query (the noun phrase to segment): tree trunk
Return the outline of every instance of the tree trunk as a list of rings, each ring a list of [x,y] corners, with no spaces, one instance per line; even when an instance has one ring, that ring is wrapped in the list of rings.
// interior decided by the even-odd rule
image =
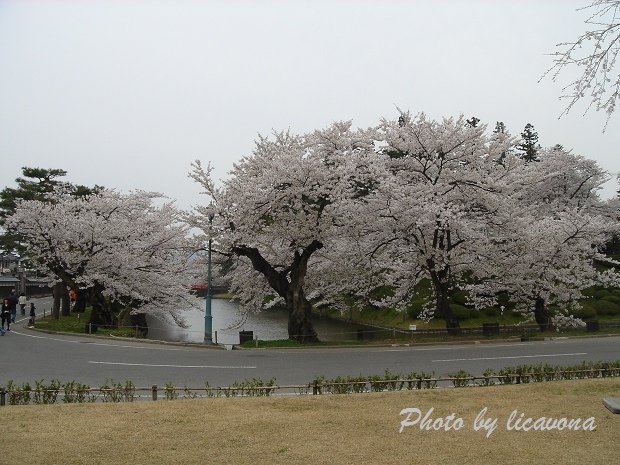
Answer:
[[[53,285],[53,298],[52,319],[60,319],[60,313],[62,294],[65,287],[64,283],[60,282]]]
[[[130,308],[125,308],[118,316],[118,325],[125,327],[129,327],[136,331],[136,337],[146,337],[148,333],[148,326],[146,318],[146,314],[142,313],[133,314]]]
[[[96,332],[100,326],[104,326],[109,327],[116,326],[116,318],[102,293],[103,287],[96,285],[90,289],[90,298],[92,309],[90,318],[87,324],[86,332]]]
[[[539,325],[541,332],[553,330],[553,325],[551,321],[551,316],[548,310],[544,299],[540,297],[536,297],[534,313],[536,323]]]
[[[436,313],[442,316],[445,321],[448,334],[460,335],[460,326],[457,318],[450,307],[449,302],[449,294],[451,286],[450,266],[444,262],[440,267],[434,258],[428,258],[426,263],[431,276],[436,302]],[[433,236],[433,249],[438,252],[450,254],[452,250],[460,244],[462,240],[453,243],[451,237],[451,230],[438,216]]]
[[[430,273],[436,302],[435,313],[436,316],[440,315],[444,319],[448,333],[457,335],[460,334],[460,325],[458,319],[452,310],[449,304],[449,296],[450,286],[445,276],[447,275],[448,270],[442,270],[438,272],[431,270]]]
[[[312,314],[312,306],[306,298],[302,288],[295,289],[291,284],[285,298],[289,317],[288,322],[288,329],[289,339],[293,339],[303,343],[319,341],[318,336],[314,328],[311,320]]]
[[[322,248],[324,244],[314,239],[302,252],[295,251],[291,265],[280,271],[276,271],[261,255],[258,249],[244,246],[236,246],[232,248],[232,252],[241,256],[245,256],[251,260],[254,269],[263,274],[272,288],[285,300],[288,312],[288,327],[289,339],[297,340],[301,342],[315,342],[319,340],[311,320],[312,306],[305,296],[303,289],[308,261],[312,253]]]
[[[76,301],[73,310],[76,313],[81,313],[85,312],[87,302],[88,298],[88,291],[85,289],[78,289],[77,292]]]

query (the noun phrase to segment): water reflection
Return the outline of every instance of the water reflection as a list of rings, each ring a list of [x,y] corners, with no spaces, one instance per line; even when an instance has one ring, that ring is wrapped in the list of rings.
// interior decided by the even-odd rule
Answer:
[[[239,331],[253,331],[254,337],[263,340],[288,339],[287,325],[288,317],[285,309],[272,309],[258,313],[243,314],[235,303],[225,299],[212,299],[213,332],[214,343],[217,334],[217,343],[227,345],[239,343]],[[204,338],[204,312],[197,310],[191,310],[184,313],[185,319],[189,325],[188,329],[180,328],[171,322],[165,322],[147,317],[149,328],[149,338],[160,340],[186,342],[202,343]],[[351,324],[330,319],[317,317],[313,321],[316,330],[321,340],[340,340],[355,339],[358,326]]]

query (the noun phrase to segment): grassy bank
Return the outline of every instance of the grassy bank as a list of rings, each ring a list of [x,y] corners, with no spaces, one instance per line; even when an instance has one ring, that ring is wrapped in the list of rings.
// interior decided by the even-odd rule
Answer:
[[[71,313],[67,316],[62,316],[57,320],[52,318],[48,311],[44,318],[41,313],[36,320],[35,325],[38,329],[60,332],[87,333],[86,325],[90,318],[91,307],[87,306],[85,312],[81,313]],[[96,333],[100,335],[111,335],[119,337],[135,337],[136,333],[135,328],[127,326],[125,327],[104,327],[100,326]],[[215,299],[229,299],[233,296],[228,293],[219,293],[212,296]]]
[[[91,307],[87,307],[85,313],[72,313],[67,316],[62,316],[56,320],[52,318],[49,314],[44,318],[37,318],[35,322],[35,328],[57,332],[70,332],[83,334],[88,333],[87,324],[90,318]],[[128,327],[121,327],[117,328],[111,327],[100,327],[95,334],[104,335],[113,335],[119,337],[134,337],[136,333],[134,328]]]
[[[68,465],[103,465],[121,463],[140,465],[159,463],[184,465],[214,463],[255,464],[341,464],[364,463],[398,464],[409,463],[509,464],[542,463],[548,464],[615,463],[620,452],[617,436],[620,426],[620,415],[613,415],[602,406],[601,398],[620,395],[620,379],[600,379],[482,388],[467,388],[427,391],[275,398],[247,398],[145,402],[125,404],[22,406],[1,407],[3,437],[12,439],[4,441],[1,462],[15,465],[37,463],[60,463]],[[505,422],[514,409],[526,417],[581,418],[595,417],[595,431],[508,431]],[[425,431],[416,426],[408,426],[399,434],[403,408],[418,408],[424,413],[433,408],[432,419],[454,414],[463,419],[464,426],[459,431]],[[498,418],[497,428],[487,439],[483,430],[475,431],[472,424],[483,407],[488,408],[486,418]]]
[[[351,321],[355,323],[381,326],[406,330],[411,324],[415,324],[419,330],[424,330],[445,329],[445,321],[440,318],[436,318],[428,322],[414,318],[409,314],[389,309],[365,308],[361,310],[356,309],[350,312],[341,313],[335,310],[324,310],[316,314],[344,321]],[[489,315],[479,314],[477,316],[460,320],[460,326],[463,328],[469,328],[480,327],[485,323],[496,323],[509,326],[523,324],[523,317],[507,312],[503,315],[495,315],[489,312]],[[596,315],[592,318],[602,321],[608,321],[619,322],[620,318],[616,315]]]
[[[424,279],[416,285],[415,292],[404,311],[399,311],[389,308],[379,308],[351,300],[349,308],[341,314],[339,311],[326,308],[319,309],[317,313],[340,319],[359,323],[404,329],[408,328],[412,324],[416,324],[420,330],[431,329],[445,329],[445,321],[439,317],[428,322],[416,319],[433,295],[431,284],[428,280]],[[523,323],[523,315],[514,312],[514,303],[509,302],[506,296],[499,295],[497,305],[489,308],[477,309],[469,303],[468,295],[465,291],[457,290],[451,293],[449,297],[449,305],[463,328],[470,327],[479,327],[486,323],[498,323],[502,325],[515,325]],[[574,312],[574,316],[583,320],[604,320],[620,321],[620,288],[604,288],[600,286],[595,286],[584,291],[585,298],[579,301],[582,308]],[[379,300],[390,293],[388,289],[381,289],[376,291],[375,298]],[[558,310],[552,306],[552,310]]]
[[[503,333],[487,337],[479,333],[469,334],[465,332],[457,336],[440,333],[424,333],[428,330],[445,329],[445,322],[439,318],[426,322],[409,318],[406,313],[401,313],[388,309],[369,309],[343,315],[336,311],[322,311],[320,315],[357,324],[399,329],[405,332],[387,330],[374,332],[372,328],[366,328],[362,340],[358,340],[354,328],[348,341],[328,341],[310,345],[359,345],[393,343],[436,343],[460,341],[470,341],[512,338],[519,339],[524,336],[541,339],[547,337],[592,335],[583,329],[563,329],[560,333],[553,331],[542,333],[537,330],[525,329],[517,329],[510,333]],[[88,333],[87,324],[90,317],[90,306],[83,314],[73,313],[67,316],[62,316],[57,320],[52,319],[48,312],[45,318],[37,318],[35,326],[39,329],[59,332]],[[480,328],[482,324],[496,322],[502,325],[515,325],[523,321],[519,318],[508,314],[499,318],[491,316],[473,318],[461,322],[461,328]],[[134,327],[100,327],[95,334],[134,338],[137,334]],[[243,344],[243,348],[264,347],[293,347],[302,345],[294,341],[284,340],[282,341],[257,341],[250,341]],[[602,328],[595,334],[620,334],[620,328]],[[600,321],[620,321],[612,316],[604,316]],[[410,324],[414,324],[418,327],[416,332],[408,332]],[[217,298],[229,299],[229,294],[218,294]]]

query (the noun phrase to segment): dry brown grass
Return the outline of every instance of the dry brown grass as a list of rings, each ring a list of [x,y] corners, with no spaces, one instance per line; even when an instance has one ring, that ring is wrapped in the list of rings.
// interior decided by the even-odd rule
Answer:
[[[406,464],[580,464],[597,465],[617,463],[620,452],[620,415],[612,415],[601,403],[603,397],[620,395],[620,378],[546,383],[513,386],[347,395],[162,401],[121,404],[82,404],[39,406],[7,406],[0,409],[0,463],[8,465],[31,464],[130,464],[134,465],[155,464]],[[507,431],[503,423],[514,408],[533,417],[595,417],[597,428],[594,432],[573,431],[523,432]],[[435,418],[455,412],[466,424],[460,431],[421,431],[416,427],[408,427],[399,435],[400,410],[407,407],[435,408]],[[474,417],[484,407],[488,407],[490,416],[499,417],[498,429],[488,439],[472,428]]]

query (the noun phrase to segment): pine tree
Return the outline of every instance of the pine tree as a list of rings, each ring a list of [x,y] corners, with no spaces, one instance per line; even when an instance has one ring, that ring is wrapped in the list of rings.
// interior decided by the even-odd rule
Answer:
[[[510,139],[510,134],[507,129],[504,123],[498,120],[495,127],[493,131],[493,138],[498,141],[503,140]],[[501,152],[501,153],[498,159],[496,160],[498,164],[503,165],[506,157],[510,150],[505,150]]]
[[[507,132],[506,127],[504,123],[500,121],[497,121],[496,124],[495,128],[493,132],[495,134],[504,134]]]
[[[518,156],[527,162],[540,161],[537,154],[541,147],[538,143],[538,135],[532,124],[528,123],[521,134],[522,142],[516,146],[520,152]]]
[[[66,176],[67,172],[61,169],[50,169],[26,167],[22,167],[22,177],[15,179],[18,188],[6,187],[0,192],[0,226],[4,226],[6,219],[16,211],[18,201],[25,200],[36,200],[45,202],[50,194],[56,189],[62,187],[72,196],[78,197],[92,194],[101,190],[100,185],[92,188],[63,181],[57,179]],[[18,252],[27,261],[27,251],[18,232],[10,232],[3,229],[0,233],[0,246],[6,250]],[[54,294],[53,315],[56,320],[59,316],[61,303],[63,315],[68,315],[70,310],[69,301],[66,286],[61,283],[56,283]]]
[[[473,115],[470,119],[466,120],[467,125],[474,128],[477,127],[477,126],[480,121],[480,119],[474,116]]]
[[[36,200],[45,201],[46,197],[59,187],[64,187],[68,194],[75,196],[85,196],[99,191],[103,188],[97,185],[91,188],[66,182],[58,179],[66,176],[67,172],[61,169],[50,169],[22,167],[22,177],[15,179],[17,186],[16,188],[6,187],[0,192],[0,226],[3,226],[6,218],[15,212],[17,202],[20,200]],[[0,231],[0,246],[8,250],[23,252],[23,250],[20,246],[20,241],[18,237],[5,231]]]

